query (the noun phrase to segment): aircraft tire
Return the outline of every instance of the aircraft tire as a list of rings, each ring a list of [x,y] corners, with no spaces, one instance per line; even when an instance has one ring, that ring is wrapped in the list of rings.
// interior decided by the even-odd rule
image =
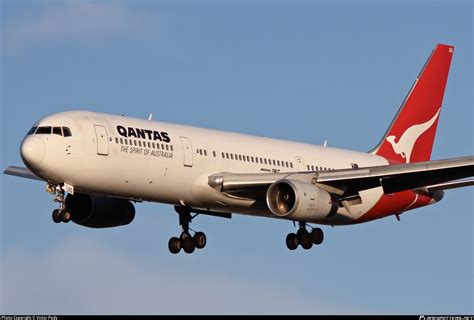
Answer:
[[[56,210],[53,210],[52,214],[52,218],[55,223],[59,223],[62,222],[62,218],[59,210],[58,209],[54,209]]]
[[[195,247],[198,249],[203,249],[205,246],[207,242],[207,240],[205,234],[202,232],[196,232],[193,238],[194,244],[195,242]]]
[[[310,236],[312,241],[314,245],[319,245],[323,242],[324,238],[324,234],[323,231],[319,228],[315,228],[311,231]]]
[[[286,245],[289,250],[295,250],[298,246],[299,242],[298,241],[297,235],[293,233],[289,233],[286,238]]]
[[[299,229],[297,233],[298,240],[302,247],[306,250],[310,249],[313,245],[310,235],[306,229],[302,228],[303,229]]]
[[[178,254],[181,249],[181,243],[180,239],[176,237],[173,237],[169,239],[168,245],[169,251],[173,254]]]
[[[60,212],[62,219],[62,221],[65,223],[67,223],[71,221],[71,213],[65,210],[64,210]]]
[[[193,238],[190,236],[186,236],[188,237],[183,237],[185,238],[181,240],[182,242],[182,246],[184,251],[189,254],[193,253],[196,247]]]

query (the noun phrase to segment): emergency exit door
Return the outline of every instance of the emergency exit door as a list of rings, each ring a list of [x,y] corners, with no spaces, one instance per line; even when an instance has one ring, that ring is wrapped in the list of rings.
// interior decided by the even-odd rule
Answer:
[[[305,171],[304,164],[302,157],[298,156],[294,157],[296,158],[296,162],[297,168],[299,172]]]

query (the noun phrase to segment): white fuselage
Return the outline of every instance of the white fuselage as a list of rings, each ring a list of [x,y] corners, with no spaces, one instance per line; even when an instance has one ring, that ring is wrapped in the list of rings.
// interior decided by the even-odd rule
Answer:
[[[387,165],[387,159],[371,154],[247,135],[105,114],[82,111],[69,111],[55,114],[41,119],[35,126],[69,126],[72,135],[68,137],[52,134],[41,134],[29,135],[24,139],[41,139],[44,144],[44,155],[39,163],[28,165],[30,169],[52,183],[67,183],[79,191],[141,201],[149,201],[188,206],[202,209],[265,216],[273,216],[265,205],[246,199],[235,198],[215,190],[208,185],[208,177],[219,172],[244,173],[295,172]],[[354,206],[350,213],[341,207],[336,215],[319,223],[332,224],[342,224],[346,221],[354,221],[370,210],[383,194],[380,187],[361,192],[362,203]]]

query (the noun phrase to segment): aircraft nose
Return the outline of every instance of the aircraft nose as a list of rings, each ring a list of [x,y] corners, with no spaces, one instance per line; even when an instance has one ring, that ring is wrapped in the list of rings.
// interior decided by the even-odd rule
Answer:
[[[42,161],[44,157],[45,148],[44,143],[41,139],[35,136],[27,136],[23,141],[21,145],[21,157],[25,163],[31,166],[35,166],[39,165]]]

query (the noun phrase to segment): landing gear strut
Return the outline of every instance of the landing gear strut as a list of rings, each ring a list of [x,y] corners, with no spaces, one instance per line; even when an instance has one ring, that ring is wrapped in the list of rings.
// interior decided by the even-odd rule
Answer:
[[[175,237],[170,238],[168,245],[169,251],[174,254],[178,254],[182,248],[186,253],[190,254],[194,252],[196,248],[201,249],[205,247],[207,240],[205,234],[202,232],[195,232],[193,236],[190,233],[189,224],[195,216],[191,216],[189,208],[181,206],[175,206],[175,210],[179,216],[179,223],[182,227],[182,232],[179,238]]]
[[[299,228],[296,234],[292,233],[288,234],[286,238],[286,245],[289,250],[295,250],[300,244],[303,249],[308,250],[314,245],[319,245],[323,242],[324,236],[323,231],[319,228],[312,228],[312,231],[310,232],[306,229],[307,225],[306,222],[299,222]]]
[[[52,214],[52,218],[55,223],[59,223],[61,222],[68,223],[71,219],[71,213],[66,210],[65,203],[65,192],[62,186],[60,185],[54,186],[48,183],[47,187],[47,191],[53,194],[53,201],[59,203],[59,209],[57,209],[53,210]]]

